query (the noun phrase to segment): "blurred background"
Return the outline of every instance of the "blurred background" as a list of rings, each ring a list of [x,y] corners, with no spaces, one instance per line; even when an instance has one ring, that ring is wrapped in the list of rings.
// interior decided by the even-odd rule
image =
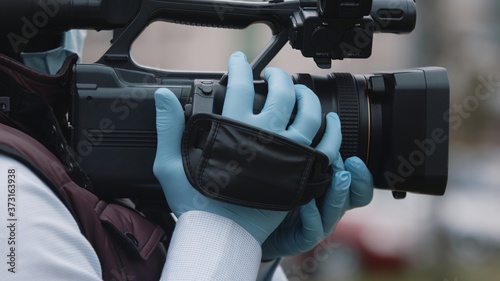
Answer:
[[[409,194],[405,200],[394,200],[390,192],[377,190],[370,206],[348,212],[340,222],[334,234],[307,254],[285,259],[283,264],[290,281],[306,280],[371,281],[379,280],[488,281],[500,280],[500,65],[500,0],[417,0],[418,18],[415,31],[408,35],[376,34],[371,59],[335,61],[331,70],[318,69],[312,59],[303,58],[300,52],[287,45],[270,65],[281,67],[292,74],[300,72],[319,74],[331,72],[347,72],[363,74],[381,70],[393,70],[432,65],[448,68],[451,87],[450,116],[450,147],[449,177],[446,196],[436,197]],[[137,63],[148,67],[177,70],[225,71],[228,55],[235,50],[243,50],[251,60],[269,41],[271,34],[266,25],[258,24],[243,31],[193,27],[157,22],[150,25],[133,45],[132,56]],[[95,62],[110,45],[111,31],[92,31],[87,37],[83,63]]]

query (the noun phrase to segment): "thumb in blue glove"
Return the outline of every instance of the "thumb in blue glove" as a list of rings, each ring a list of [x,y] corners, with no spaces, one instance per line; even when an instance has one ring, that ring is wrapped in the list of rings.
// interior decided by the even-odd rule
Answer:
[[[303,253],[313,248],[316,244],[330,235],[338,222],[347,210],[367,205],[371,201],[373,194],[373,182],[371,174],[362,160],[357,157],[348,158],[344,163],[339,152],[341,141],[340,120],[334,112],[327,115],[327,128],[323,137],[317,148],[328,156],[335,172],[331,186],[326,192],[324,196],[305,205],[292,210],[280,225],[268,238],[262,246],[263,254],[262,259],[266,260]]]

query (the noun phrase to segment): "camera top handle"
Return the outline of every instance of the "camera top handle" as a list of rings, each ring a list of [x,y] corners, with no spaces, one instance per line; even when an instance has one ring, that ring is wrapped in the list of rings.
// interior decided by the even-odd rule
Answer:
[[[130,58],[131,45],[143,30],[153,21],[159,20],[181,24],[224,28],[243,29],[256,22],[263,22],[271,28],[273,37],[266,47],[251,64],[254,71],[254,77],[258,78],[264,68],[288,41],[288,23],[291,14],[301,9],[299,1],[263,2],[217,1],[195,0],[142,0],[138,13],[126,27],[115,30],[112,46],[108,49],[98,62],[111,66],[129,69],[139,69]]]
[[[124,28],[115,29],[113,44],[98,62],[116,67],[131,69],[140,69],[130,58],[130,46],[147,25],[156,20],[191,25],[243,29],[254,23],[260,22],[270,26],[273,36],[269,43],[251,63],[255,80],[260,78],[261,72],[285,45],[289,41],[293,48],[300,49],[305,57],[313,57],[320,68],[330,68],[332,59],[357,58],[366,58],[371,55],[372,35],[377,32],[396,33],[409,33],[414,29],[416,20],[416,8],[413,0],[277,0],[266,2],[187,0],[142,0],[138,12],[132,21]],[[360,37],[368,43],[360,47],[358,43]],[[327,50],[321,50],[326,45]],[[322,23],[330,26],[323,27]]]
[[[190,25],[242,29],[254,23],[262,22],[269,26],[273,33],[272,39],[252,63],[255,79],[259,78],[262,71],[288,41],[293,48],[300,49],[305,57],[313,57],[320,67],[329,68],[332,59],[355,58],[368,58],[371,54],[372,34],[378,32],[403,33],[411,32],[415,26],[416,18],[416,10],[414,0],[273,0],[266,2],[253,2],[222,0],[48,0],[41,1],[30,0],[1,0],[0,5],[0,17],[6,24],[0,25],[0,46],[3,53],[19,54],[34,37],[40,36],[47,30],[62,31],[72,29],[114,30],[113,44],[98,62],[106,65],[134,70],[142,69],[131,60],[130,49],[133,42],[150,23],[157,20]]]

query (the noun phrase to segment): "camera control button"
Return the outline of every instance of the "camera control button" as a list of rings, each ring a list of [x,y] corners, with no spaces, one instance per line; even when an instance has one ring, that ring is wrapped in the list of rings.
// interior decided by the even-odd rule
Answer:
[[[210,85],[199,85],[198,88],[201,92],[202,94],[207,95],[211,95],[213,91],[213,87],[210,83]]]

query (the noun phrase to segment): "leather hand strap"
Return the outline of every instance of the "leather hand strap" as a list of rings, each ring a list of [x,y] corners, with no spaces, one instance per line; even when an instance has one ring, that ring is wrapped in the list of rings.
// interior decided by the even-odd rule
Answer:
[[[239,205],[261,209],[278,210],[289,210],[296,206],[304,204],[317,197],[321,196],[331,183],[333,172],[326,155],[311,147],[299,144],[281,136],[219,115],[202,113],[192,116],[187,123],[182,142],[182,152],[184,168],[187,177],[193,187],[206,196]]]

